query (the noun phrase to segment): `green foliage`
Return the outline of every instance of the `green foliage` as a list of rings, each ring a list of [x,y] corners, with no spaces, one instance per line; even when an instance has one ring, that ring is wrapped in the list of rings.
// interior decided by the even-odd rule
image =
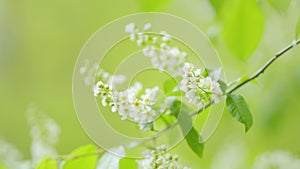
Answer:
[[[191,149],[197,156],[201,158],[203,155],[204,148],[204,144],[201,140],[199,135],[197,131],[192,127],[193,125],[192,119],[190,115],[186,113],[186,106],[181,102],[177,100],[176,99],[173,103],[171,108],[172,114],[176,115],[178,119],[178,122],[180,126],[182,133],[185,135],[185,139]]]
[[[263,15],[260,8],[255,0],[241,0],[233,7],[227,11],[228,13],[226,20],[225,18],[224,28],[222,33],[225,41],[229,49],[238,57],[245,60],[253,53],[257,46],[262,36],[264,28],[264,20]]]
[[[299,15],[298,20],[296,26],[295,35],[295,39],[296,39],[300,38],[300,17]]]
[[[182,92],[180,90],[174,91],[174,90],[178,85],[176,79],[172,78],[171,78],[167,80],[166,80],[163,85],[163,89],[166,96],[178,96],[182,95]]]
[[[178,100],[174,100],[170,108],[171,114],[172,115],[176,117],[178,117],[179,113],[181,112],[182,106],[182,102],[181,102]]]
[[[221,80],[218,80],[218,82],[220,85],[221,91],[222,89],[223,94],[227,92],[226,91],[228,87],[226,83]]]
[[[226,104],[228,110],[234,119],[235,119],[243,124],[244,124],[246,133],[249,129],[250,129],[253,123],[253,119],[249,108],[248,105],[244,99],[241,95],[229,94],[227,95]]]
[[[99,158],[99,154],[97,151],[96,147],[93,145],[87,145],[78,148],[72,152],[71,153],[63,166],[63,169],[95,169]]]
[[[286,12],[290,4],[291,0],[269,0],[269,2],[273,8],[275,8],[278,12],[282,13]]]
[[[140,6],[144,12],[158,11],[160,9],[166,6],[171,0],[137,0]]]
[[[163,89],[165,94],[168,95],[168,94],[173,92],[174,89],[177,85],[177,83],[175,79],[171,78],[167,80],[166,80],[163,85]]]
[[[57,163],[56,163],[55,159],[54,159],[50,157],[45,157],[47,158],[42,159],[35,168],[36,169],[58,169]],[[1,169],[1,166],[0,168]]]
[[[225,0],[209,0],[209,1],[214,9],[218,15],[220,15],[222,11],[224,4]]]
[[[185,139],[191,149],[198,157],[202,158],[203,156],[204,148],[204,144],[201,139],[198,133],[195,129],[195,128],[192,127],[185,137]]]
[[[0,169],[7,169],[5,165],[1,163],[0,164]]]
[[[130,158],[123,158],[119,160],[119,169],[137,169],[138,167],[138,165],[136,161],[134,160],[136,159]]]

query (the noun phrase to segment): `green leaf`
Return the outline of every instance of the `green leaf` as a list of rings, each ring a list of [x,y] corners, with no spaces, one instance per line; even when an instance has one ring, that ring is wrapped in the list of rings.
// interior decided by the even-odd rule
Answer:
[[[35,168],[36,169],[58,169],[57,163],[56,163],[55,159],[54,159],[50,157],[45,157],[47,158],[44,158],[39,162]]]
[[[119,160],[119,169],[137,169],[138,167],[138,165],[135,159],[131,158],[123,158]]]
[[[222,11],[224,4],[225,0],[209,0],[210,3],[218,15],[219,15],[223,12]]]
[[[295,36],[296,41],[299,37],[300,39],[300,17],[299,15],[298,20],[296,25]]]
[[[263,15],[256,1],[257,0],[241,0],[234,7],[230,6],[230,10],[228,7],[228,14],[225,20],[223,32],[222,32],[224,40],[228,47],[232,52],[234,54],[238,57],[245,60],[252,54],[258,45],[262,36],[264,29],[264,20]]]
[[[195,129],[196,128],[191,128],[190,130],[185,137],[185,139],[189,146],[196,155],[201,158],[203,157],[204,145],[204,144],[201,139],[198,133]]]
[[[174,89],[177,85],[177,81],[173,78],[169,78],[171,79],[166,80],[163,85],[163,89],[165,94],[167,95],[174,92]]]
[[[171,115],[175,116],[177,118],[181,111],[182,107],[182,102],[181,102],[178,100],[174,100],[172,104],[171,105],[170,109],[171,113]]]
[[[228,96],[227,94],[226,105],[228,110],[233,118],[245,125],[245,132],[247,132],[251,127],[253,123],[253,119],[249,108],[248,105],[242,96],[233,94],[229,94]]]
[[[287,10],[290,4],[291,0],[269,0],[269,2],[273,8],[274,8],[280,13],[285,13]]]
[[[165,7],[170,1],[171,0],[137,0],[137,1],[139,4],[143,11],[144,12],[148,12],[157,11]]]
[[[226,83],[221,80],[218,80],[218,82],[220,85],[221,91],[222,89],[223,94],[225,94],[227,89],[228,88]]]
[[[198,157],[202,158],[204,149],[204,143],[202,142],[198,133],[193,126],[193,124],[192,119],[190,115],[186,113],[187,107],[181,102],[177,100],[175,100],[172,105],[171,110],[172,114],[176,116],[182,132],[188,145],[191,149]]]
[[[7,169],[7,168],[4,164],[0,163],[0,169]]]
[[[180,90],[176,90],[178,91],[174,91],[166,94],[166,96],[182,96],[183,94],[184,93]]]
[[[88,146],[83,146],[78,148],[72,152],[71,153],[66,161],[63,166],[63,169],[95,169],[100,155],[99,153],[94,145],[86,145]]]

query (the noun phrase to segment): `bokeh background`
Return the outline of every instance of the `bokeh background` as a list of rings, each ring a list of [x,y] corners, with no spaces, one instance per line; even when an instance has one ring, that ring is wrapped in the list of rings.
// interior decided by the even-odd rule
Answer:
[[[218,52],[228,81],[253,73],[277,52],[295,40],[296,24],[300,14],[300,0],[281,0],[257,1],[264,20],[264,27],[262,37],[256,48],[247,59],[241,59],[228,46],[222,33],[222,29],[232,8],[233,1],[211,0],[164,0],[160,1],[132,0],[117,0],[103,1],[89,0],[85,1],[73,0],[57,0],[47,1],[29,0],[25,1],[5,0],[0,0],[0,137],[13,144],[23,152],[25,158],[30,159],[30,148],[31,141],[27,119],[26,110],[29,105],[33,104],[54,119],[61,128],[60,140],[56,147],[60,154],[65,154],[77,147],[91,142],[81,128],[74,110],[72,98],[72,76],[74,67],[78,54],[89,37],[102,26],[120,17],[138,12],[164,12],[181,17],[191,22],[208,35]],[[196,157],[187,147],[184,141],[172,151],[181,155],[182,163],[197,168],[219,168],[230,162],[244,161],[242,165],[251,165],[257,155],[265,151],[284,150],[300,156],[300,110],[300,71],[299,67],[300,59],[300,46],[289,52],[277,61],[254,83],[248,84],[237,92],[244,95],[250,106],[254,119],[254,124],[251,130],[245,135],[243,126],[232,119],[226,109],[219,126],[213,137],[207,142],[203,160]],[[258,25],[253,24],[250,28],[254,29]]]

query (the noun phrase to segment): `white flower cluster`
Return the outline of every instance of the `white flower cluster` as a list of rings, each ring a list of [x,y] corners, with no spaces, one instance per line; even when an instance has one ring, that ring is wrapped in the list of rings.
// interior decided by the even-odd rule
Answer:
[[[95,79],[98,81],[102,81],[109,84],[114,88],[116,85],[124,83],[124,82],[126,79],[127,78],[123,75],[121,75],[115,74],[117,75],[112,75],[109,73],[98,67],[100,66],[96,63],[90,65],[90,61],[86,60],[84,66],[81,67],[79,71],[80,73],[80,74],[84,75],[84,81],[85,85],[89,85],[93,84]]]
[[[149,35],[145,34],[144,33],[139,31],[139,30],[135,25],[134,23],[130,23],[125,26],[125,31],[126,33],[130,33],[130,40],[132,41],[136,41],[137,45],[140,46],[144,45],[145,44],[151,40],[149,37]],[[147,30],[151,29],[151,25],[152,24],[148,23],[144,25],[143,31],[147,31]],[[153,40],[154,44],[156,40]]]
[[[216,103],[220,101],[220,100],[223,96],[223,93],[220,87],[220,84],[215,80],[214,80],[209,76],[205,77],[202,72],[201,69],[194,69],[194,65],[190,63],[185,63],[183,69],[184,75],[183,73],[183,78],[181,82],[181,90],[185,92],[185,97],[188,98],[189,103],[190,103],[198,107],[198,108],[202,108],[207,103],[211,101]]]
[[[143,55],[150,58],[153,66],[163,71],[167,71],[175,77],[183,77],[180,88],[185,92],[185,97],[188,98],[189,102],[201,109],[207,103],[211,101],[217,103],[223,97],[223,93],[218,82],[217,82],[220,70],[214,72],[208,76],[204,76],[200,69],[194,70],[193,64],[186,62],[187,54],[181,51],[176,47],[168,46],[170,39],[171,41],[171,36],[164,31],[160,32],[161,38],[159,36],[151,34],[146,34],[138,30],[134,23],[131,23],[125,26],[125,31],[130,34],[130,41],[136,41],[138,46],[143,46]],[[144,26],[144,31],[150,29],[151,25],[149,23]]]
[[[256,158],[253,169],[300,169],[300,159],[288,152],[282,151],[275,151],[273,152],[267,152],[262,154]]]
[[[31,163],[29,160],[25,160],[24,161],[22,152],[17,149],[16,146],[9,143],[1,138],[0,139],[0,168],[19,169],[28,169],[32,168]]]
[[[143,32],[139,32],[134,23],[129,23],[131,24],[126,25],[125,30],[128,33],[130,33],[130,40],[132,41],[136,41],[137,45],[139,46],[143,46],[143,55],[150,58],[153,66],[157,68],[162,71],[167,71],[176,77],[181,76],[182,76],[182,67],[186,58],[187,54],[186,53],[181,51],[176,47],[172,47],[168,45],[168,44],[171,39],[171,37],[167,32],[163,31],[158,34],[160,35],[149,34]],[[151,24],[147,23],[144,27],[144,31],[148,30],[151,28]]]
[[[156,102],[157,104],[159,88],[157,86],[153,88],[149,88],[145,89],[145,92],[141,94],[142,89],[142,85],[140,83],[136,82],[134,85],[123,91],[113,90],[111,86],[107,84],[105,84],[101,81],[99,81],[94,88],[94,96],[100,96],[102,100],[102,105],[105,106],[110,105],[112,112],[117,112],[121,116],[122,120],[131,119],[139,123],[140,130],[150,130],[152,125],[148,125],[158,116],[158,112],[161,113],[165,111],[159,108],[159,110],[155,109]]]
[[[36,163],[42,159],[43,157],[56,155],[57,153],[54,147],[55,145],[58,141],[61,129],[60,128],[56,122],[45,114],[37,110],[37,108],[33,105],[31,105],[28,109],[27,111],[28,115],[28,122],[31,128],[30,132],[32,140],[31,147],[32,162],[35,164]]]
[[[178,163],[178,155],[172,155],[166,152],[166,146],[163,145],[158,147],[157,146],[156,150],[150,151],[152,152],[147,152],[147,154],[145,154],[145,158],[142,160],[137,160],[138,166],[139,169],[190,169],[187,167],[183,166]]]

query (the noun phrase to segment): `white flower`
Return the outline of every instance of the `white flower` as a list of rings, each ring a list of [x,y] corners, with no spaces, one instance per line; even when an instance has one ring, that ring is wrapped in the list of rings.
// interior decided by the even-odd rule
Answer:
[[[151,131],[153,128],[153,123],[139,123],[138,126],[140,130],[147,131]]]
[[[147,106],[146,107],[142,112],[140,116],[140,122],[144,122],[142,123],[148,122],[152,122],[156,116],[156,111],[154,111],[151,107]]]
[[[130,34],[130,40],[133,41],[135,40],[135,34]]]
[[[144,155],[145,158],[141,160],[137,160],[138,166],[139,169],[189,169],[188,167],[182,166],[182,165],[178,163],[178,155],[172,155],[168,153],[167,152],[166,146],[162,145],[163,146],[156,147],[156,149],[152,151],[148,152],[150,151],[145,152]]]
[[[125,32],[128,33],[135,33],[135,24],[134,23],[130,23],[126,25],[125,28]]]
[[[155,100],[157,96],[159,89],[157,86],[152,89],[147,89],[145,90],[145,94],[141,96],[141,99],[144,101],[142,102],[148,105],[152,105],[155,104],[156,100]]]
[[[182,67],[187,56],[188,55],[184,52],[180,51],[177,47],[172,47],[167,44],[171,40],[171,36],[166,32],[164,31],[160,31],[161,38],[157,38],[160,37],[160,36],[150,35],[140,32],[136,29],[133,31],[132,24],[128,24],[125,28],[126,30],[132,27],[131,31],[126,31],[131,34],[130,37],[131,40],[136,42],[137,46],[143,46],[144,48],[142,49],[144,56],[149,57],[151,60],[152,65],[156,68],[162,71],[167,71],[176,77],[182,76],[183,72],[182,71]],[[147,30],[151,28],[151,25],[152,24],[148,23],[144,25],[144,31]]]
[[[210,77],[204,77],[202,74],[201,69],[198,69],[194,70],[194,65],[190,63],[186,62],[182,68],[184,73],[183,78],[181,82],[181,87],[180,85],[181,90],[185,92],[185,96],[188,100],[188,102],[198,107],[198,108],[202,108],[207,102],[212,101],[216,103],[220,101],[220,100],[223,96],[223,93],[218,82]]]
[[[280,169],[300,169],[300,159],[288,152],[282,151],[276,151],[274,152],[268,152],[261,154],[263,155],[258,156],[256,160],[255,161],[253,169],[275,169],[273,168]]]
[[[217,79],[218,81],[222,71],[222,69],[220,66],[219,68],[213,69],[209,74],[209,75],[212,79],[217,81]]]
[[[162,36],[162,41],[166,42],[169,41],[170,41],[171,37],[166,31],[161,31],[160,34],[164,36]]]
[[[193,71],[194,67],[195,66],[191,63],[186,62],[184,65],[183,69],[184,73],[187,73],[185,74],[190,73]]]
[[[151,29],[152,26],[151,23],[146,23],[144,26],[143,30],[145,31]]]
[[[155,56],[156,55],[155,51],[155,47],[153,46],[148,46],[144,48],[143,48],[142,52],[143,50],[143,55],[148,57]]]
[[[100,66],[96,63],[95,63],[90,66],[90,65],[89,61],[86,61],[84,66],[81,67],[79,71],[84,77],[84,82],[86,86],[92,85],[96,78],[98,81],[102,81],[104,83],[110,84],[112,87],[113,88],[118,85],[124,83],[126,79],[124,75],[120,75],[118,74],[112,75],[109,73],[98,67]],[[97,93],[95,88],[93,88],[94,94]]]
[[[140,130],[148,130],[153,128],[144,123],[150,123],[157,117],[159,113],[161,113],[160,108],[152,108],[157,102],[159,89],[157,86],[153,88],[147,88],[144,93],[140,94],[142,90],[142,86],[139,82],[134,83],[134,85],[123,91],[119,91],[113,90],[111,86],[100,81],[94,86],[94,94],[102,99],[102,106],[110,106],[112,112],[116,112],[120,115],[122,120],[131,119],[139,123]]]

